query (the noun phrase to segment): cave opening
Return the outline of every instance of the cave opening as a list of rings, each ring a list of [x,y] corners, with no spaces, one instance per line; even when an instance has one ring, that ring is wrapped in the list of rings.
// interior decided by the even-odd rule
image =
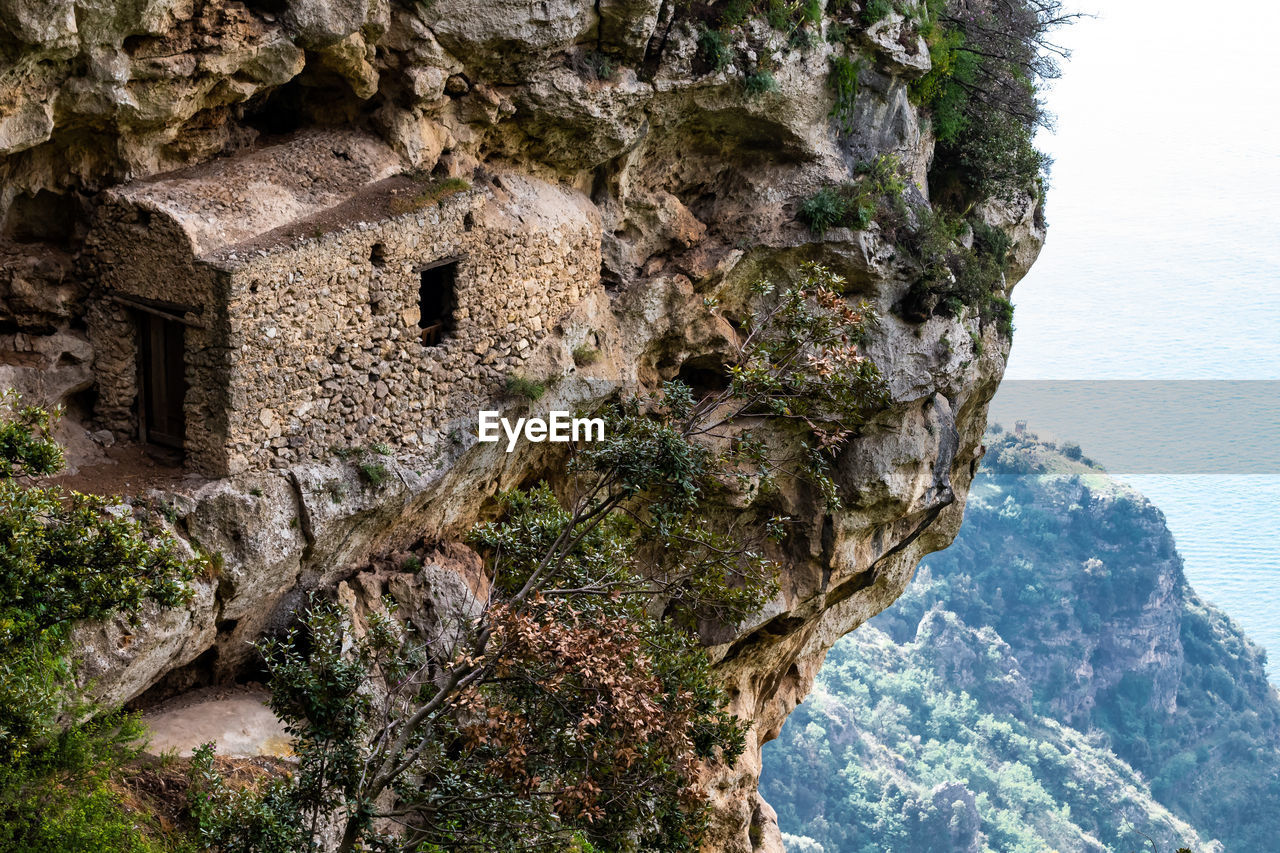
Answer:
[[[80,215],[80,205],[75,195],[58,193],[45,189],[33,193],[22,193],[15,197],[0,227],[0,234],[16,242],[27,243],[37,242],[64,243],[70,240],[75,234]]]

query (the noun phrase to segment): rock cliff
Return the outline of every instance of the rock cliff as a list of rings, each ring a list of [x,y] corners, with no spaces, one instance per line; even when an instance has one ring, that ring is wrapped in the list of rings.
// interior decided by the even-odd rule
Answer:
[[[910,200],[927,204],[934,137],[908,86],[930,70],[930,50],[910,21],[895,13],[868,27],[853,3],[800,27],[748,16],[709,55],[704,24],[715,4],[638,0],[437,0],[433,2],[160,0],[123,4],[0,0],[0,259],[0,378],[43,403],[64,403],[85,429],[71,435],[84,471],[112,471],[99,446],[114,440],[97,417],[84,314],[100,288],[101,262],[84,248],[104,190],[166,171],[261,149],[300,131],[356,126],[387,141],[405,170],[465,180],[492,194],[494,174],[513,173],[558,186],[589,203],[599,221],[601,267],[576,305],[546,308],[545,332],[520,355],[521,371],[555,380],[539,408],[575,408],[679,376],[693,380],[715,369],[736,337],[731,324],[705,306],[763,276],[784,280],[800,261],[819,261],[843,275],[882,318],[864,347],[887,378],[893,404],[844,448],[836,469],[846,508],[832,517],[804,491],[788,495],[786,511],[800,522],[786,545],[780,592],[747,624],[712,626],[704,632],[738,714],[753,721],[745,757],[706,779],[716,810],[712,850],[781,850],[774,814],[756,792],[762,746],[809,689],[828,647],[898,597],[922,555],[945,546],[955,534],[982,447],[987,404],[999,381],[1010,344],[1006,332],[974,311],[900,311],[921,271],[879,226],[828,229],[820,238],[796,220],[800,203],[823,187],[850,181],[857,165],[888,154],[903,168]],[[250,641],[286,621],[303,591],[350,577],[374,558],[414,546],[425,553],[433,582],[447,595],[440,573],[470,571],[447,547],[471,526],[495,492],[529,482],[556,464],[553,456],[528,446],[509,454],[476,442],[462,410],[443,412],[442,427],[421,445],[390,447],[387,481],[374,484],[345,455],[219,479],[174,476],[147,497],[192,547],[219,556],[188,611],[154,613],[141,625],[114,624],[83,629],[83,675],[103,700],[140,702],[242,675],[251,661]],[[1036,198],[984,205],[976,213],[1012,242],[995,293],[1005,295],[1034,261],[1044,235]],[[228,198],[227,221],[258,221],[262,201],[248,193]],[[835,57],[856,71],[840,105],[828,77]],[[578,367],[571,353],[586,340],[601,351],[599,362]],[[543,212],[532,203],[510,215],[534,228]],[[498,400],[503,362],[481,377]],[[260,230],[292,221],[266,217]]]

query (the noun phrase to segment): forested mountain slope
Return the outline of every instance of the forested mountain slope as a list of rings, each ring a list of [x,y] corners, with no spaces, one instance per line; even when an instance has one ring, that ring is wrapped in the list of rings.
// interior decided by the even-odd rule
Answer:
[[[765,753],[763,788],[794,851],[1074,851],[1150,849],[1147,835],[1163,849],[1269,851],[1280,824],[1280,700],[1264,674],[1265,657],[1226,616],[1198,598],[1184,579],[1181,560],[1158,508],[1082,460],[1078,447],[1059,449],[1028,436],[994,436],[956,544],[926,561],[908,592],[893,607],[834,647],[812,693]]]

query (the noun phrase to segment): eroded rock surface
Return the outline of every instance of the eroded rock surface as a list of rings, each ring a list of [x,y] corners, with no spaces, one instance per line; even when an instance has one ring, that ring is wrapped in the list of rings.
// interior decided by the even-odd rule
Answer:
[[[717,810],[710,849],[731,853],[782,848],[773,812],[756,794],[760,749],[807,692],[830,644],[895,600],[922,554],[944,547],[955,533],[981,448],[986,409],[1004,367],[1009,340],[974,316],[908,322],[893,313],[914,277],[877,230],[832,229],[821,241],[795,219],[798,203],[823,185],[850,179],[855,163],[886,153],[897,157],[923,200],[933,142],[906,86],[928,69],[928,52],[892,17],[849,48],[818,38],[797,45],[757,20],[734,32],[736,61],[715,71],[699,53],[696,23],[656,0],[390,3],[385,0],[244,4],[222,0],[159,0],[121,5],[0,0],[0,211],[4,211],[0,317],[7,327],[0,375],[50,402],[71,401],[90,429],[100,429],[83,365],[111,353],[84,351],[84,303],[99,294],[102,265],[83,250],[103,190],[134,181],[111,197],[145,197],[151,175],[228,156],[256,156],[290,132],[372,133],[385,141],[387,173],[411,169],[484,187],[492,173],[523,175],[581,200],[598,226],[600,263],[574,301],[546,304],[517,360],[523,374],[554,380],[537,409],[572,408],[675,377],[684,366],[713,365],[732,343],[733,328],[705,308],[708,297],[730,297],[761,275],[783,280],[803,260],[821,261],[848,278],[853,293],[874,303],[882,319],[866,347],[889,381],[894,404],[842,452],[838,472],[846,509],[831,517],[812,494],[788,494],[786,508],[800,523],[787,545],[780,593],[747,625],[708,626],[706,634],[738,713],[754,721],[745,757],[706,780]],[[372,560],[421,543],[445,543],[422,564],[417,585],[384,572],[365,584],[425,596],[422,607],[461,607],[482,577],[453,545],[496,491],[524,484],[555,462],[535,446],[509,454],[466,431],[473,404],[501,400],[498,384],[484,378],[464,410],[438,412],[430,440],[390,447],[378,485],[361,475],[359,458],[312,459],[183,485],[153,496],[193,548],[221,555],[185,612],[150,614],[142,624],[83,628],[84,677],[108,701],[156,697],[235,677],[250,658],[250,641],[286,623],[307,589],[348,581]],[[307,176],[305,164],[285,164],[297,180],[271,213],[249,187],[185,184],[218,214],[189,224],[199,247],[231,246],[337,201],[342,175]],[[1030,200],[982,213],[1014,238],[1005,286],[1010,288],[1032,263],[1044,236]],[[832,55],[850,50],[864,69],[848,128],[835,121],[827,75]],[[772,57],[777,91],[745,92],[743,57]],[[535,234],[542,214],[534,194],[508,214]],[[270,439],[288,441],[288,424],[260,417]],[[572,351],[585,345],[600,351],[599,361],[579,368]]]

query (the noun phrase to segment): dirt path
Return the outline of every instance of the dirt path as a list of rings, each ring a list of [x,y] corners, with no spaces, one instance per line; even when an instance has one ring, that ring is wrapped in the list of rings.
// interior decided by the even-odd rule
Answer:
[[[264,690],[253,688],[211,688],[178,697],[146,712],[143,718],[152,735],[147,752],[157,755],[174,750],[180,757],[189,757],[197,746],[210,741],[216,742],[218,755],[234,758],[265,756],[287,758],[292,756],[289,737],[283,726],[266,704],[268,695]]]

